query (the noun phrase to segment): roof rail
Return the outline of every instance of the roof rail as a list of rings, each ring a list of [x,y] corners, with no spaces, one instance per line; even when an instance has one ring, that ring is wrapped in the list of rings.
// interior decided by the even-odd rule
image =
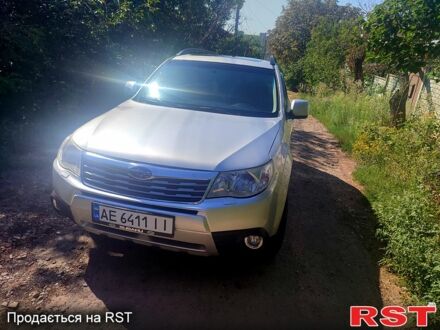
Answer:
[[[218,54],[212,51],[196,48],[187,48],[180,51],[176,54],[176,56],[185,55],[218,55]]]
[[[270,61],[269,59],[271,65],[273,66],[276,65],[276,60],[274,56],[272,54],[270,57]]]

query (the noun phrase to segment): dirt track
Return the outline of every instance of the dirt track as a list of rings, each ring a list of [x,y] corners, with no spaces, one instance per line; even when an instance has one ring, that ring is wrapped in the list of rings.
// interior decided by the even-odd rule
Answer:
[[[2,172],[0,182],[0,302],[19,301],[18,311],[46,311],[72,313],[78,311],[133,311],[135,320],[125,328],[223,328],[240,326],[244,328],[310,328],[325,324],[327,328],[338,327],[348,328],[349,305],[373,305],[379,307],[385,303],[402,303],[402,294],[389,273],[377,266],[377,246],[374,240],[374,217],[368,203],[351,177],[355,164],[342,153],[333,137],[313,117],[303,121],[297,121],[295,132],[292,137],[292,152],[295,159],[290,188],[289,217],[285,244],[276,259],[270,264],[256,264],[216,258],[199,258],[126,244],[117,244],[109,251],[94,248],[90,238],[68,220],[58,216],[52,211],[49,203],[51,163],[55,153],[29,155],[20,160],[18,167]],[[6,308],[1,306],[0,314],[4,315]]]

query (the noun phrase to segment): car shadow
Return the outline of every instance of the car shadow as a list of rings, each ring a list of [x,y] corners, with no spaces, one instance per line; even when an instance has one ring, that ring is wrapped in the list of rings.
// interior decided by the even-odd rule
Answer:
[[[89,287],[110,311],[133,311],[133,321],[125,326],[130,329],[155,328],[314,328],[322,326],[326,328],[349,328],[349,305],[371,305],[380,308],[382,304],[378,277],[377,246],[374,240],[375,218],[368,202],[360,191],[339,179],[300,162],[294,162],[289,194],[289,212],[286,239],[280,252],[272,262],[260,262],[253,260],[193,257],[125,243],[117,243],[111,248],[120,253],[111,253],[104,249],[91,249],[85,279]]]

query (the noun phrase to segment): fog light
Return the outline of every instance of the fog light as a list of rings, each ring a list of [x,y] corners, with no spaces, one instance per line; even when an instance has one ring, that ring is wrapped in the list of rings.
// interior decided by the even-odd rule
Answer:
[[[249,235],[244,238],[245,245],[249,248],[255,250],[261,248],[263,244],[263,237],[256,235]]]

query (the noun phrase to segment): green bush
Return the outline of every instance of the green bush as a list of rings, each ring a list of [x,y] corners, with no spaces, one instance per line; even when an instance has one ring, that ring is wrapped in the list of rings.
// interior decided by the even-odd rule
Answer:
[[[1,3],[0,16],[0,95],[0,170],[7,163],[7,159],[28,151],[39,152],[53,147],[53,131],[59,131],[59,126],[63,126],[65,135],[71,127],[65,127],[75,122],[76,117],[91,118],[95,111],[101,111],[122,101],[124,97],[123,83],[127,80],[142,80],[165,59],[176,54],[181,48],[198,47],[237,55],[260,56],[261,48],[258,36],[241,35],[237,38],[223,28],[235,10],[238,1],[224,0],[206,0],[194,1],[178,0],[168,1],[146,0],[98,1],[57,1],[41,0],[27,1],[5,0]]]
[[[353,147],[353,154],[361,163],[354,176],[365,185],[367,194],[377,215],[380,226],[378,230],[378,237],[386,243],[385,261],[390,265],[392,269],[406,278],[409,286],[416,295],[424,301],[440,301],[440,295],[440,123],[437,119],[419,117],[410,119],[401,129],[369,126],[360,133]]]
[[[414,296],[421,303],[440,302],[440,120],[427,116],[413,117],[400,128],[389,127],[387,117],[387,101],[382,97],[359,94],[329,94],[322,87],[319,95],[310,97],[312,114],[325,124],[329,130],[339,138],[344,148],[352,153],[359,163],[355,175],[356,179],[364,185],[366,194],[377,217],[379,226],[377,232],[378,238],[384,242],[384,262],[394,271],[403,277]]]

